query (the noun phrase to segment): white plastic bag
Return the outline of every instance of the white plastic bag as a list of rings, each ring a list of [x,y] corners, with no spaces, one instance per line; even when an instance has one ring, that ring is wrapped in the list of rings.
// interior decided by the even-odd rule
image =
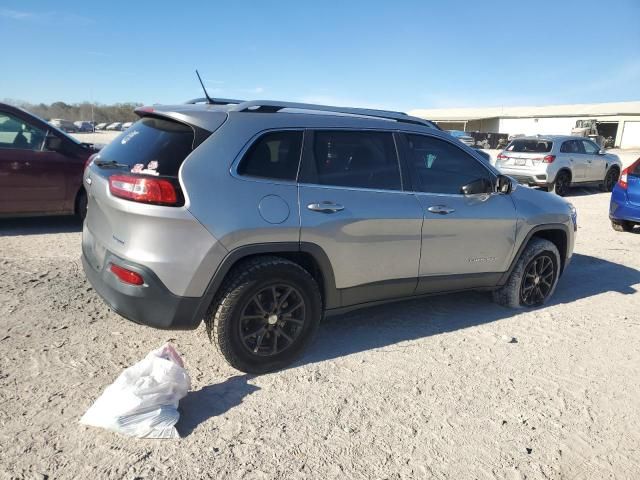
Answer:
[[[80,419],[81,424],[100,427],[138,438],[180,438],[175,426],[179,418],[178,406],[179,400],[185,396],[190,388],[190,378],[184,367],[181,357],[172,345],[168,343],[151,352],[141,361],[123,371],[113,384],[109,385],[103,393]]]

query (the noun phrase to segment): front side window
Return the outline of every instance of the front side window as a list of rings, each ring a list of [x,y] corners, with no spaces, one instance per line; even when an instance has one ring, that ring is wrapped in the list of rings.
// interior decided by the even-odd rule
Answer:
[[[314,183],[337,186],[389,190],[401,190],[400,170],[394,142],[391,132],[357,131],[316,131],[314,135],[313,148],[313,159],[316,176]]]
[[[36,150],[41,150],[45,138],[46,132],[25,122],[20,118],[5,112],[0,112],[0,148],[5,149]]]
[[[596,144],[588,140],[582,140],[582,144],[584,149],[584,153],[592,155],[598,153],[600,149]]]
[[[459,148],[446,141],[423,135],[407,135],[409,151],[409,160],[418,178],[417,188],[422,192],[448,194],[461,194],[462,187],[476,180],[484,178],[489,179],[491,176],[487,169],[478,161]]]
[[[247,152],[238,167],[238,174],[254,177],[294,181],[297,175],[301,152],[302,142],[302,131],[283,131],[268,133],[258,139]]]

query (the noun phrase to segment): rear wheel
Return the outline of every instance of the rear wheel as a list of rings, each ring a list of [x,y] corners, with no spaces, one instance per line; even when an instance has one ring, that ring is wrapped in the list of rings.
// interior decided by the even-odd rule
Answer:
[[[633,222],[617,220],[611,220],[611,223],[612,227],[615,231],[622,232],[630,232],[632,231],[634,226]]]
[[[549,190],[554,192],[560,196],[564,196],[568,193],[571,182],[571,177],[569,173],[565,171],[560,171],[556,176],[554,183],[550,186]]]
[[[229,274],[214,305],[214,313],[207,323],[210,338],[231,366],[246,373],[263,373],[280,369],[292,363],[312,339],[318,327],[322,314],[322,303],[318,285],[310,274],[297,264],[281,258],[264,256],[252,259],[237,266]]]
[[[76,201],[76,209],[75,211],[76,215],[81,222],[84,222],[87,212],[88,201],[86,192],[82,189],[78,194]]]
[[[619,178],[619,170],[616,168],[611,168],[607,173],[604,179],[602,184],[600,186],[601,191],[606,192],[611,192]]]
[[[539,238],[533,238],[523,252],[505,285],[492,293],[494,301],[502,305],[514,308],[542,306],[549,299],[555,290],[559,276],[560,256],[557,247],[550,241]]]

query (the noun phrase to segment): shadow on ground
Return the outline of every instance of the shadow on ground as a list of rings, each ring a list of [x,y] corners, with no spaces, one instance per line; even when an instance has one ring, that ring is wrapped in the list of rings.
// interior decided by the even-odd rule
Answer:
[[[397,343],[480,325],[517,315],[518,311],[496,305],[491,300],[491,295],[486,292],[468,292],[411,300],[363,309],[344,315],[328,318],[322,323],[315,341],[306,354],[294,366],[319,362],[368,350],[391,346]],[[640,271],[629,267],[586,255],[574,254],[572,262],[563,276],[549,305],[569,303],[608,292],[615,292],[625,295],[636,293],[635,285],[640,284]]]
[[[259,387],[247,383],[253,376],[245,374],[232,377],[220,383],[204,387],[199,390],[190,392],[180,401],[179,410],[181,415],[176,427],[181,437],[189,436],[197,426],[211,418],[222,414],[241,403],[245,397],[257,391]]]
[[[36,235],[41,234],[69,233],[82,231],[82,224],[78,218],[73,216],[61,216],[59,217],[34,217],[24,218],[4,219],[0,220],[0,236]]]

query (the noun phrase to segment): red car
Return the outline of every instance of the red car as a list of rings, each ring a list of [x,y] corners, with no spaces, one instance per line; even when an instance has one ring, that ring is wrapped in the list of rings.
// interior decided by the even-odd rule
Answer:
[[[79,142],[41,119],[19,108],[0,103],[0,217],[77,214],[83,220],[86,212],[86,194],[83,187],[83,170],[90,156],[99,150],[93,145]]]

